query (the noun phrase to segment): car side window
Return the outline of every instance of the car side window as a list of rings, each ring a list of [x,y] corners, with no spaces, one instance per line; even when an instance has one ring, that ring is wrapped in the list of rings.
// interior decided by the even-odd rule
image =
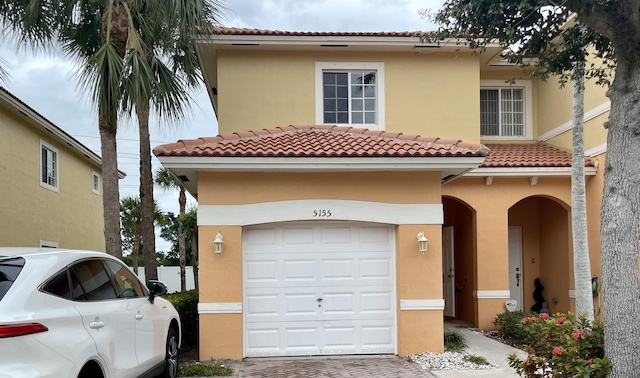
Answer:
[[[65,299],[71,299],[71,294],[67,272],[66,268],[65,270],[57,275],[53,278],[43,287],[43,291]]]
[[[78,296],[77,300],[97,301],[102,300],[116,299],[118,296],[110,278],[100,260],[85,260],[73,266],[73,270],[84,293],[86,299],[82,298],[82,296]]]
[[[120,297],[125,298],[144,297],[145,293],[139,281],[127,268],[117,262],[107,260],[106,263],[107,267],[112,274],[116,285],[120,292]]]

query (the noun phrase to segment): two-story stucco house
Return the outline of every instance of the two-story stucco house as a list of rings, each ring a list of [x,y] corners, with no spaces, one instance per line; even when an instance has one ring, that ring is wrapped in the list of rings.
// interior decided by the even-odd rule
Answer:
[[[462,320],[481,328],[489,328],[494,317],[505,310],[505,300],[515,299],[519,309],[531,309],[535,278],[540,278],[550,311],[568,311],[574,306],[570,214],[570,145],[571,93],[551,81],[544,83],[530,79],[517,68],[506,65],[496,45],[477,56],[453,43],[427,46],[409,32],[358,33],[310,33],[222,28],[208,41],[199,44],[199,53],[221,135],[159,146],[154,151],[164,166],[175,174],[198,201],[200,264],[200,359],[274,356],[393,353],[404,356],[422,351],[442,351],[444,317]],[[586,146],[595,157],[586,159],[590,238],[595,275],[599,265],[599,212],[603,175],[597,168],[602,155],[604,104],[604,90],[589,86],[586,98]]]
[[[5,89],[0,87],[0,209],[0,246],[53,247],[84,249],[105,251],[103,223],[101,158],[85,146]]]

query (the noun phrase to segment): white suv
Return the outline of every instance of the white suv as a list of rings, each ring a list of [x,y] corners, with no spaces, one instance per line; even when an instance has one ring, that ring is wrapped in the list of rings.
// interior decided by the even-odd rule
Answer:
[[[159,377],[176,378],[180,340],[180,321],[178,313],[169,302],[157,296],[166,294],[166,286],[160,282],[150,281],[151,291],[119,260],[104,253],[55,249],[0,248],[0,378],[54,378],[71,377],[86,378]]]

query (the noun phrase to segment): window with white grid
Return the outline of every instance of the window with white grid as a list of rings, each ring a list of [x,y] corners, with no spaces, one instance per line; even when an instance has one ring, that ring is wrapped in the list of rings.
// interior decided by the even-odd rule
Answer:
[[[45,142],[41,140],[40,145],[40,186],[58,192],[58,150]]]
[[[384,63],[374,63],[316,62],[316,124],[345,124],[373,129],[384,130]]]
[[[481,137],[484,139],[523,139],[530,138],[532,125],[531,118],[531,86],[530,82],[521,82],[520,85],[511,85],[498,81],[486,82],[486,81],[481,82],[480,97],[480,119]],[[502,88],[495,84],[502,83]]]

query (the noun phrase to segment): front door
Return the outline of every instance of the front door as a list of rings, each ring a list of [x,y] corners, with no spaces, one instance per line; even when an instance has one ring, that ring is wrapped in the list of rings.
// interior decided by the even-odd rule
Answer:
[[[522,260],[522,231],[521,227],[509,227],[508,232],[509,265],[509,280],[510,298],[517,301],[516,311],[520,311],[523,309],[523,305],[522,301],[523,297],[522,289],[523,283]]]
[[[448,317],[455,317],[455,281],[454,258],[454,231],[453,227],[443,227],[443,285],[445,306],[444,311],[444,315]]]

